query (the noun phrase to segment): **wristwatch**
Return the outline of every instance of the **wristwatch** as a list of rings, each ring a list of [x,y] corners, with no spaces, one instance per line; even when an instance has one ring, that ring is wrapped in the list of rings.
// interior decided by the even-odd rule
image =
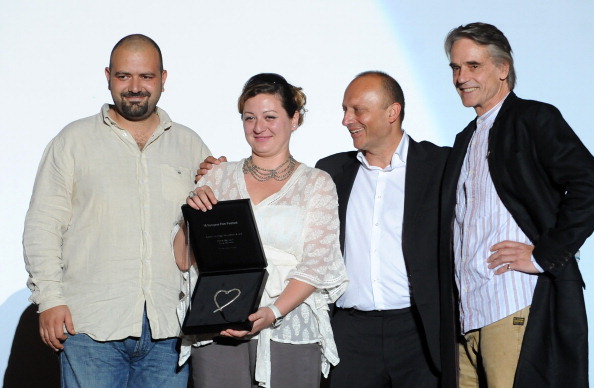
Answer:
[[[274,328],[279,328],[284,318],[280,312],[280,310],[273,304],[271,304],[267,306],[273,312],[275,319],[271,326]]]

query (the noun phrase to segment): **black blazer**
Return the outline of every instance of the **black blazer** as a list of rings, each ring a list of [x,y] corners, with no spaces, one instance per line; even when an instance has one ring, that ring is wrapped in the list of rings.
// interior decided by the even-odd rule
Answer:
[[[538,277],[515,379],[514,387],[588,387],[587,325],[583,295],[583,281],[574,255],[594,229],[594,159],[554,106],[539,102],[524,100],[511,93],[504,102],[489,134],[488,162],[490,173],[498,195],[519,226],[534,245],[533,257],[546,272]],[[457,136],[446,167],[442,197],[441,253],[442,309],[452,311],[456,306],[448,292],[454,289],[453,280],[452,228],[456,199],[456,187],[465,155],[476,126],[475,119]],[[456,333],[442,331],[442,343],[447,347]],[[455,350],[443,348],[444,354],[450,354]]]
[[[416,142],[410,138],[406,167],[402,246],[409,279],[412,298],[420,316],[422,335],[425,339],[432,360],[437,370],[441,369],[439,349],[439,336],[440,324],[438,282],[438,237],[439,193],[445,162],[450,148],[437,146],[428,142]],[[344,252],[345,226],[346,213],[350,194],[360,163],[356,157],[357,151],[352,151],[329,156],[317,162],[316,167],[328,172],[336,184],[339,202],[340,232],[341,248]]]

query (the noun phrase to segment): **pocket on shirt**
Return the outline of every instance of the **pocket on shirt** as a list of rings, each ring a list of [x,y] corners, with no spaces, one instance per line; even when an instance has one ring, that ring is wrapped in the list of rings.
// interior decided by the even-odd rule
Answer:
[[[188,193],[194,186],[194,172],[187,168],[168,165],[161,165],[161,181],[163,198],[165,200],[177,203],[185,203],[185,199],[188,195]]]

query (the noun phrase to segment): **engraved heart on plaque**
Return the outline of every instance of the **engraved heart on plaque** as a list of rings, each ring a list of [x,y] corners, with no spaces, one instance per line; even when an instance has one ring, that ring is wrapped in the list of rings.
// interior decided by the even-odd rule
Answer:
[[[241,294],[241,290],[235,288],[228,290],[220,290],[215,293],[213,298],[214,302],[217,307],[218,308],[212,312],[215,313],[221,311],[226,307],[233,303]],[[226,300],[229,295],[231,295],[231,299]],[[221,301],[219,301],[219,296],[221,296]],[[222,306],[221,303],[225,303]]]

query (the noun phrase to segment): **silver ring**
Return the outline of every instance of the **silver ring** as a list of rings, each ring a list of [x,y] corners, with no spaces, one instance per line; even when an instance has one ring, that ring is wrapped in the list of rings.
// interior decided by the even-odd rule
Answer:
[[[511,270],[511,266],[509,262],[507,265],[507,270]]]
[[[190,191],[188,197],[188,198],[192,198],[196,196],[197,194],[196,195],[195,191]]]

